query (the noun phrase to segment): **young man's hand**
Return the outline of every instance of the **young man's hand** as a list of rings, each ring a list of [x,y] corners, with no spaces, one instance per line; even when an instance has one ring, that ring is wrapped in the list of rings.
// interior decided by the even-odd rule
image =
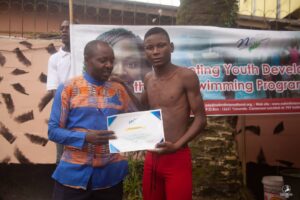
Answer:
[[[151,150],[149,150],[149,151],[160,154],[174,153],[175,152],[180,148],[175,144],[174,143],[165,141],[166,142],[162,142],[157,144],[155,149]]]

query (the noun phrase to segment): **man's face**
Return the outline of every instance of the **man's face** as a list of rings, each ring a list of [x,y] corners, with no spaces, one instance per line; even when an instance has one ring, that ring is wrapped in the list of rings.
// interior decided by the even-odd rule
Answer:
[[[98,44],[91,54],[92,54],[85,58],[85,62],[87,73],[96,80],[101,81],[107,81],[113,69],[114,58],[114,54],[112,49],[110,46],[103,44]]]
[[[115,56],[114,68],[112,73],[115,75],[119,76],[121,79],[126,81],[130,84],[132,84],[134,80],[140,80],[141,78],[142,59],[141,54],[137,46],[132,40],[128,39],[123,39],[116,43],[113,47],[116,57]]]
[[[69,21],[65,20],[66,21],[63,21],[60,27],[60,30],[62,42],[64,44],[70,44],[70,36],[69,25],[70,25]]]
[[[152,64],[155,67],[163,66],[169,63],[171,59],[171,54],[173,51],[173,44],[168,40],[167,36],[161,33],[157,33],[159,34],[154,34],[147,37],[144,41],[144,47],[147,58]]]

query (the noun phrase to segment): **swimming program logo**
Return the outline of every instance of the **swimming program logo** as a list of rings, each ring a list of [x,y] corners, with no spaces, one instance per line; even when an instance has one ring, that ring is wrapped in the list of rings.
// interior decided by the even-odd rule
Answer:
[[[281,189],[283,191],[280,193],[280,197],[281,196],[285,198],[288,198],[294,195],[292,194],[291,190],[291,186],[289,185],[283,185]]]

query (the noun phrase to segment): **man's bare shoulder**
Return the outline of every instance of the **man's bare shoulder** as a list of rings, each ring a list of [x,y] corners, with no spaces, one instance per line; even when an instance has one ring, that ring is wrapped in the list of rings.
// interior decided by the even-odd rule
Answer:
[[[154,74],[153,71],[148,72],[145,76],[144,81],[145,79],[145,82],[152,78]]]
[[[178,69],[178,74],[181,76],[179,77],[185,79],[194,78],[192,79],[197,78],[197,76],[195,72],[185,67],[178,67],[179,71]]]

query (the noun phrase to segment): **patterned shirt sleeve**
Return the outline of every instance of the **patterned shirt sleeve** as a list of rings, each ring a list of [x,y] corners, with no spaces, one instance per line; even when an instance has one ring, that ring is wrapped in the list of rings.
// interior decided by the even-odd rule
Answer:
[[[66,122],[68,118],[69,109],[70,109],[69,105],[70,97],[71,93],[70,92],[71,88],[67,87],[64,87],[64,85],[60,85],[57,90],[55,95],[53,104],[48,125],[48,136],[50,140],[60,144],[71,146],[75,147],[76,148],[82,149],[84,145],[86,133],[82,132],[74,131],[66,129]]]

